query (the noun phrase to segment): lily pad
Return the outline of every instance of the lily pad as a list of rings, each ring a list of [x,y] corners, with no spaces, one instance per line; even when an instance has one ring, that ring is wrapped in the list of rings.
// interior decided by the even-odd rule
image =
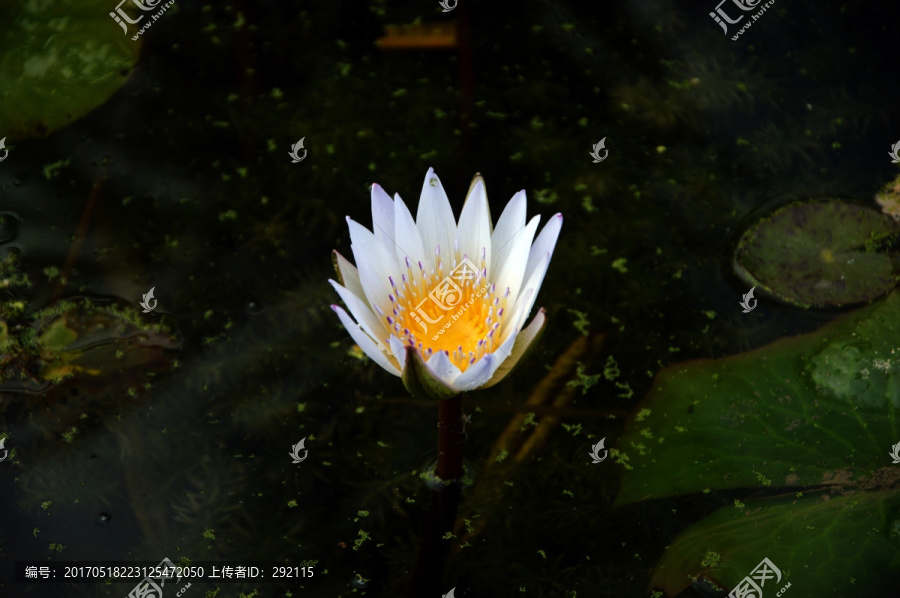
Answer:
[[[841,588],[846,588],[844,595],[889,596],[896,587],[896,571],[900,570],[900,532],[889,529],[898,523],[896,508],[900,500],[900,487],[887,492],[866,492],[834,497],[807,494],[798,499],[794,496],[748,501],[745,509],[723,508],[704,519],[675,540],[660,560],[649,584],[671,596],[681,593],[695,577],[695,585],[714,586],[728,591],[733,589],[765,558],[769,559],[782,575],[780,580],[774,577],[764,585],[766,597],[790,582],[796,596],[838,596]],[[853,594],[854,586],[866,589]]]
[[[96,0],[59,0],[51,2],[15,0],[0,3],[0,89],[0,136],[9,136],[10,140],[41,137],[78,119],[105,102],[127,79],[137,60],[142,41],[133,41],[109,15],[116,3]]]
[[[764,557],[793,572],[803,572],[805,587],[829,589],[812,595],[833,595],[832,587],[852,591],[851,576],[870,589],[882,582],[887,565],[899,569],[897,520],[900,509],[900,473],[887,455],[900,435],[900,295],[897,290],[876,303],[843,316],[811,334],[781,340],[760,349],[727,358],[673,365],[658,374],[653,389],[630,417],[612,455],[625,469],[616,505],[697,492],[758,487],[760,491],[794,494],[803,486],[805,497],[756,499],[722,509],[684,533],[661,560],[652,580],[671,595],[689,585],[689,579],[703,573],[705,552],[714,551],[721,557],[715,573],[705,575],[729,590]],[[836,566],[820,567],[845,551],[866,556],[866,565],[854,561],[853,572]],[[821,492],[833,493],[825,509]],[[871,556],[887,550],[887,560]]]
[[[839,199],[821,199],[794,202],[780,207],[751,226],[740,238],[734,258],[734,269],[746,283],[779,300],[798,306],[841,306],[870,301],[890,291],[900,278],[895,257],[878,246],[880,242],[900,232],[900,223],[872,208]]]

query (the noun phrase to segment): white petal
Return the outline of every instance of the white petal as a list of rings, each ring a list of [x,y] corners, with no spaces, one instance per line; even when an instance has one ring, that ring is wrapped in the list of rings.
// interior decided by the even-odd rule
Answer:
[[[334,263],[340,274],[343,286],[348,290],[361,299],[367,299],[360,283],[358,269],[338,252],[334,250]]]
[[[481,269],[482,250],[484,251],[486,268],[491,264],[492,249],[491,244],[491,217],[484,183],[480,176],[476,176],[461,212],[457,231],[461,256],[465,255]]]
[[[395,255],[394,230],[394,207],[393,202],[388,194],[378,184],[372,184],[371,194],[373,225],[374,236],[382,243],[392,256]]]
[[[453,382],[461,373],[458,367],[450,361],[449,356],[443,351],[438,351],[429,358],[426,363],[426,367],[438,378],[450,386],[454,386]]]
[[[558,213],[553,215],[536,238],[531,248],[527,266],[526,265],[524,279],[528,280],[542,258],[547,254],[552,256],[560,231],[563,220],[562,214]],[[537,284],[539,289],[540,283]]]
[[[496,285],[497,293],[502,297],[508,288],[510,292],[510,300],[514,301],[520,292],[523,276],[527,265],[529,252],[540,217],[536,215],[524,228],[515,233],[510,242],[509,255],[494,274],[493,281]]]
[[[490,379],[502,360],[496,354],[488,353],[473,364],[470,364],[466,370],[455,380],[453,386],[461,391],[471,390],[479,387],[485,384]]]
[[[490,387],[502,380],[517,364],[533,343],[535,338],[541,331],[546,320],[545,312],[541,309],[529,325],[516,336],[509,356],[494,373],[485,387]]]
[[[407,207],[399,195],[395,193],[394,207],[395,237],[397,262],[401,272],[407,272],[406,257],[410,260],[413,266],[425,261],[426,257],[419,231]]]
[[[334,281],[329,279],[329,282],[347,306],[354,319],[358,322],[363,329],[376,343],[380,351],[386,351],[388,347],[387,337],[390,333],[385,320],[374,313],[368,303]]]
[[[550,254],[545,254],[544,259],[536,265],[534,270],[528,280],[524,282],[523,287],[524,291],[515,301],[512,312],[516,318],[520,314],[523,320],[527,318],[535,302],[551,259]]]
[[[399,339],[395,335],[391,334],[389,338],[389,343],[390,349],[402,372],[405,367],[407,354],[405,348],[405,344]]]
[[[400,376],[400,370],[388,360],[384,353],[380,351],[372,339],[368,337],[361,327],[352,320],[349,316],[340,306],[332,305],[332,309],[336,312],[342,323],[355,342],[366,355],[387,371],[395,375]]]
[[[390,303],[388,296],[391,292],[389,276],[397,277],[396,263],[393,257],[382,244],[375,238],[374,234],[359,224],[348,218],[351,240],[351,247],[359,273],[361,286],[369,303],[383,308]]]
[[[506,323],[502,328],[499,338],[501,345],[497,350],[499,350],[506,346],[509,341],[511,336],[514,337],[521,329],[524,324],[526,315],[521,307],[518,301],[511,307],[507,305],[508,312],[505,312],[504,320]],[[530,305],[533,301],[534,293],[533,289],[527,289],[524,293],[520,294],[522,304],[528,303]]]
[[[457,235],[455,218],[447,196],[438,178],[433,169],[429,168],[424,181],[417,211],[416,222],[420,232],[425,252],[429,257],[434,255],[435,248],[440,246],[442,255],[446,256],[443,261],[448,264],[452,261],[449,257],[453,248],[453,243]]]
[[[526,196],[524,190],[515,194],[505,207],[498,221],[492,236],[492,262],[489,268],[489,277],[494,273],[498,272],[499,267],[505,262],[509,255],[512,239],[516,233],[526,226]]]

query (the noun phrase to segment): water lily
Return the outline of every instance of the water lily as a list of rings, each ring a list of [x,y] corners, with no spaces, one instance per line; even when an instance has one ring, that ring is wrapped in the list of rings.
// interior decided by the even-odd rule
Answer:
[[[474,177],[457,223],[447,196],[433,169],[427,171],[415,219],[398,194],[393,199],[376,183],[371,190],[373,227],[371,231],[348,217],[354,265],[335,251],[333,260],[341,282],[330,281],[348,309],[332,306],[352,338],[367,356],[391,373],[400,376],[410,393],[445,399],[466,391],[492,386],[505,377],[533,344],[547,321],[543,309],[523,328],[546,274],[562,223],[562,214],[555,214],[535,238],[540,218],[536,216],[526,223],[526,198],[524,190],[514,195],[493,227],[484,182],[480,174]]]

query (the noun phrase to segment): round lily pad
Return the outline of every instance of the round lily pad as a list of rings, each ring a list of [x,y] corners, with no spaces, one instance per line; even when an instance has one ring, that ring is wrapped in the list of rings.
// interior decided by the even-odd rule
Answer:
[[[734,270],[747,284],[772,297],[797,306],[836,307],[870,301],[890,291],[900,278],[897,266],[896,237],[900,232],[900,223],[874,209],[844,200],[828,198],[793,202],[779,207],[750,226],[739,239],[734,258]]]
[[[80,118],[107,100],[125,81],[136,63],[141,43],[140,38],[135,41],[109,15],[116,3],[94,0],[58,0],[51,2],[12,0],[0,2],[0,94],[0,137],[8,136],[10,141],[44,136]]]

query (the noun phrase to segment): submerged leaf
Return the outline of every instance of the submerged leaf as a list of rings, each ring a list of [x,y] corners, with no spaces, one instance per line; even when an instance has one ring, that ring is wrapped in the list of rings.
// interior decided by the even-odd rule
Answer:
[[[141,42],[132,40],[109,15],[115,4],[96,0],[60,0],[53,2],[14,1],[0,3],[0,80],[0,135],[8,135],[11,140],[44,136],[81,117],[107,100],[125,81],[136,63]]]
[[[838,306],[869,301],[891,290],[899,279],[898,270],[890,254],[875,251],[877,242],[900,232],[900,223],[866,206],[835,199],[795,202],[778,208],[745,231],[739,241],[734,260],[735,271],[745,282],[785,302],[802,306]]]

